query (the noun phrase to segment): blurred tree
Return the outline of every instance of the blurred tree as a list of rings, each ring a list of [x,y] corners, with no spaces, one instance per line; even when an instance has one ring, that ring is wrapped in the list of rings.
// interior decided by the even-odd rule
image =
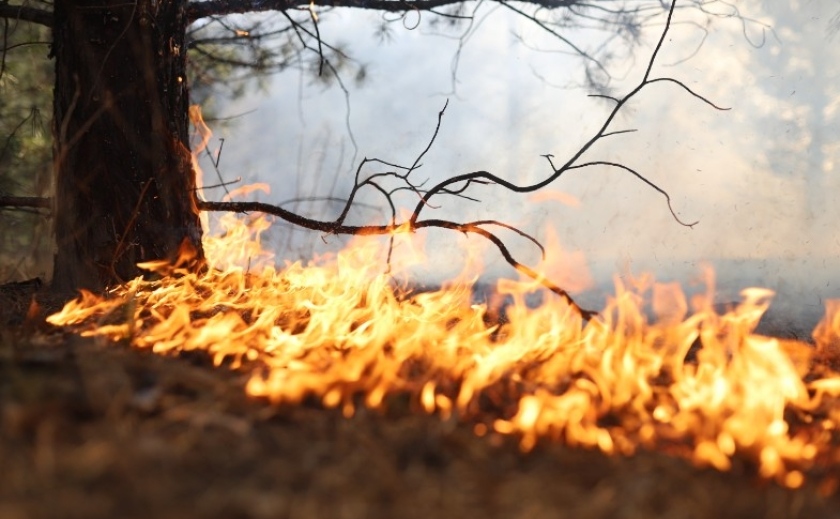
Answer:
[[[6,19],[2,22],[5,26],[4,37],[5,59],[1,61],[0,86],[0,196],[20,195],[45,196],[51,194],[51,148],[50,123],[52,116],[51,102],[53,79],[52,65],[46,58],[48,52],[49,30],[43,26]],[[0,281],[25,278],[44,273],[53,249],[49,221],[37,209],[11,210],[0,207],[0,272]]]

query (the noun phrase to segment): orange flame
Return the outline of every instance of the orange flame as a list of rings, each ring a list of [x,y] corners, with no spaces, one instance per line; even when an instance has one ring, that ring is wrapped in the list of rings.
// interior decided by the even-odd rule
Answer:
[[[205,236],[206,270],[199,274],[188,269],[194,251],[185,250],[175,266],[162,261],[142,263],[141,268],[165,274],[158,280],[135,279],[100,297],[85,291],[47,321],[76,329],[83,335],[123,340],[158,353],[205,351],[217,364],[250,371],[246,392],[279,405],[294,405],[311,396],[350,417],[359,405],[382,409],[393,395],[411,395],[418,411],[473,421],[476,434],[517,435],[524,452],[547,439],[598,449],[608,454],[631,454],[640,449],[660,449],[721,470],[729,470],[735,457],[752,461],[761,475],[793,488],[803,485],[806,473],[840,460],[840,448],[834,444],[840,418],[840,300],[828,302],[825,318],[813,333],[815,345],[761,336],[753,333],[774,293],[753,287],[742,292],[742,302],[723,315],[714,310],[714,272],[705,270],[707,291],[688,300],[678,284],[656,284],[650,275],[624,282],[615,278],[616,292],[598,318],[586,322],[561,299],[546,293],[539,304],[528,305],[528,296],[540,289],[534,280],[501,280],[489,303],[473,303],[473,284],[478,277],[478,257],[469,257],[466,271],[439,290],[413,293],[394,281],[425,261],[423,241],[403,228],[394,233],[396,256],[391,257],[381,240],[358,237],[341,253],[316,259],[309,264],[288,263],[278,271],[272,254],[262,247],[260,237],[271,225],[265,216],[241,218],[227,213],[220,218],[216,236]],[[555,233],[548,233],[547,258],[536,271],[574,292],[592,285],[583,256],[563,252]],[[204,147],[211,136],[196,106],[189,112]],[[532,200],[577,203],[571,196],[557,192],[536,195]],[[265,185],[243,187],[231,196],[267,189]],[[384,257],[393,259],[385,270]]]
[[[742,303],[723,315],[714,312],[708,293],[689,302],[676,284],[656,284],[648,277],[636,281],[632,290],[616,279],[616,291],[599,318],[586,323],[565,302],[547,295],[537,307],[528,307],[524,298],[533,286],[508,282],[499,288],[513,300],[500,322],[492,322],[487,304],[473,304],[471,286],[461,283],[436,291],[412,294],[395,287],[392,276],[382,273],[383,246],[376,240],[360,240],[337,256],[306,264],[292,263],[279,270],[265,261],[259,269],[238,267],[228,260],[271,259],[258,245],[258,236],[268,226],[263,218],[252,219],[249,227],[232,217],[224,217],[224,238],[207,238],[206,251],[212,268],[200,275],[157,263],[144,265],[171,275],[155,281],[136,279],[100,297],[85,292],[48,320],[53,324],[76,327],[84,335],[130,340],[134,346],[164,353],[202,350],[217,364],[252,371],[246,392],[281,405],[295,405],[310,396],[351,416],[359,405],[382,408],[393,394],[411,394],[420,410],[477,422],[476,432],[519,435],[522,450],[530,450],[543,438],[599,449],[606,453],[630,454],[639,449],[664,449],[721,470],[729,469],[735,456],[754,461],[760,475],[793,488],[802,485],[806,472],[840,453],[830,441],[840,421],[840,380],[829,368],[814,364],[811,345],[756,335],[754,330],[774,294],[764,289],[745,289]],[[840,348],[840,303],[834,301],[814,334],[816,357],[837,359]],[[645,314],[645,296],[652,292],[653,322]]]

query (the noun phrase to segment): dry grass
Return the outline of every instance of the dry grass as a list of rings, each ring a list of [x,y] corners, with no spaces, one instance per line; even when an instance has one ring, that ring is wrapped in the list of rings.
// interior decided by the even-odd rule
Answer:
[[[211,367],[203,356],[166,358],[130,348],[66,335],[21,318],[29,307],[31,293],[0,290],[0,323],[18,322],[2,328],[0,340],[0,518],[36,518],[367,518],[609,518],[840,517],[840,499],[821,497],[814,484],[793,492],[756,479],[747,466],[726,474],[694,468],[685,461],[659,453],[643,453],[632,458],[609,458],[597,453],[546,443],[527,455],[520,454],[513,440],[495,436],[477,438],[467,425],[423,415],[398,398],[386,414],[362,410],[351,420],[312,404],[284,410],[244,397],[242,374]]]

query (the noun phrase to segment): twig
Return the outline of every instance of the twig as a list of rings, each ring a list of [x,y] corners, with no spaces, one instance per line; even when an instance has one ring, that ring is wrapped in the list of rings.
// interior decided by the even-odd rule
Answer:
[[[672,82],[680,86],[692,95],[714,108],[720,110],[729,110],[726,108],[720,107],[701,95],[694,92],[681,82],[671,78],[660,78],[650,79],[652,68],[670,27],[673,13],[676,5],[676,1],[671,4],[664,29],[649,61],[644,75],[640,83],[622,98],[610,98],[615,101],[615,105],[598,131],[577,150],[565,164],[558,168],[554,166],[550,155],[546,156],[552,168],[552,173],[542,180],[534,184],[521,186],[508,181],[486,171],[478,171],[455,176],[441,182],[427,191],[414,210],[411,221],[416,222],[421,212],[431,198],[440,193],[444,193],[449,186],[462,182],[474,181],[479,179],[494,182],[513,192],[520,193],[530,193],[543,188],[554,182],[565,172],[581,166],[576,166],[577,161],[597,142],[603,138],[622,132],[609,132],[608,128],[624,106],[648,85],[659,82]],[[633,174],[661,193],[665,194],[670,206],[670,198],[664,190],[634,170]],[[671,210],[673,216],[678,223],[690,227],[695,224],[688,225],[677,218],[675,213]]]

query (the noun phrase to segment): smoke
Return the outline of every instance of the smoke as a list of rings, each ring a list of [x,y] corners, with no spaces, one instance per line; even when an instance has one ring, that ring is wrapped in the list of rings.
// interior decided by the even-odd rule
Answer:
[[[635,133],[611,136],[596,145],[584,159],[616,161],[632,167],[667,191],[680,218],[701,222],[692,230],[675,223],[662,196],[623,170],[601,167],[569,172],[551,186],[579,203],[537,201],[490,186],[477,190],[481,203],[448,198],[432,213],[443,218],[499,218],[543,238],[548,227],[555,229],[565,250],[585,256],[597,286],[605,290],[614,275],[653,270],[662,279],[689,279],[704,261],[716,265],[723,294],[753,284],[777,290],[792,314],[807,307],[819,313],[824,298],[839,295],[830,280],[836,274],[840,243],[836,225],[840,212],[831,197],[840,187],[834,168],[838,158],[837,84],[840,48],[828,40],[831,5],[748,2],[740,6],[750,21],[716,17],[705,27],[688,10],[680,11],[653,74],[673,77],[730,111],[717,112],[673,84],[652,85],[613,122],[613,130],[636,129]],[[519,183],[533,182],[551,173],[543,154],[553,154],[560,164],[596,131],[610,110],[610,101],[587,96],[588,90],[573,87],[583,81],[582,58],[546,51],[546,40],[527,32],[526,22],[501,14],[489,17],[459,53],[457,41],[413,32],[397,33],[386,46],[375,39],[367,15],[342,12],[341,20],[323,20],[322,35],[340,34],[370,71],[363,85],[351,87],[349,121],[361,156],[409,165],[429,140],[444,100],[450,101],[438,139],[417,175],[432,182],[455,174],[484,169]],[[318,195],[340,197],[349,190],[354,168],[342,92],[307,88],[305,79],[288,74],[274,79],[269,95],[231,101],[225,109],[232,114],[259,109],[225,135],[228,175],[272,184],[272,201]],[[610,91],[619,96],[638,82],[661,27],[653,27],[624,61],[612,60]],[[283,228],[277,238],[280,255],[307,254],[324,243],[310,233],[297,233],[292,241]],[[430,272],[452,270],[452,258],[445,253],[461,237],[431,236]],[[486,275],[509,275],[511,270],[488,249]],[[539,261],[538,252],[510,237],[523,261]],[[366,205],[353,216],[360,224],[384,216]],[[336,207],[327,202],[304,207],[325,217],[336,214]],[[383,206],[376,192],[360,202]],[[327,247],[338,247],[344,242],[328,236]],[[459,56],[454,85],[451,57]]]

